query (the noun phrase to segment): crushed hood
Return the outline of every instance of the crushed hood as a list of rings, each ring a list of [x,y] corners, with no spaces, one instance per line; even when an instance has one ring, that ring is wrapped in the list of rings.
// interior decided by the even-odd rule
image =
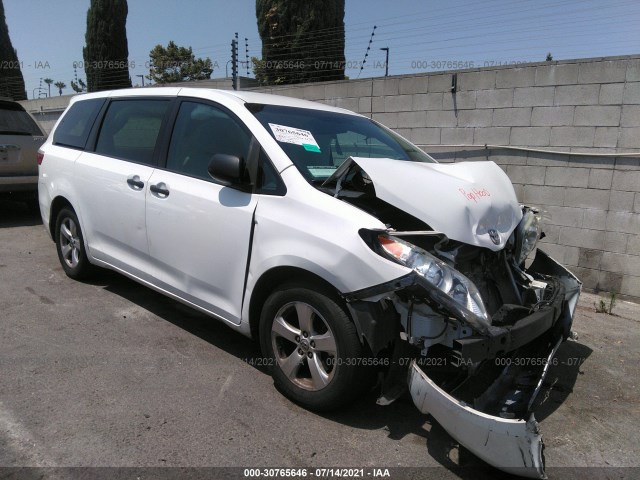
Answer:
[[[469,244],[484,247],[496,251],[503,249],[509,237],[523,216],[511,182],[502,169],[493,162],[464,162],[452,164],[423,163],[382,158],[370,158],[350,157],[331,177],[338,178],[348,171],[352,163],[359,165],[372,180],[377,197],[425,222],[434,230],[445,234],[448,238]]]

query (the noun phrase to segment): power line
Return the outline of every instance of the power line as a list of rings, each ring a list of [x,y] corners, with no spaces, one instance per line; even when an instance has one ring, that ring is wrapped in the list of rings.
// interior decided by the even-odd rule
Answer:
[[[636,1],[613,1],[602,3],[588,0],[578,3],[574,1],[558,1],[534,3],[524,0],[511,2],[508,9],[497,10],[486,5],[505,5],[499,0],[468,2],[463,15],[458,5],[450,4],[428,13],[422,11],[380,19],[374,23],[380,31],[375,41],[383,41],[394,49],[394,65],[407,67],[410,61],[420,58],[432,58],[436,55],[454,55],[462,51],[465,56],[480,55],[490,58],[503,58],[505,54],[537,59],[537,49],[551,49],[556,59],[561,59],[557,51],[582,53],[592,57],[594,51],[605,52],[610,49],[616,53],[637,51],[637,25],[633,15],[638,14],[638,9],[627,8],[625,12],[608,15],[612,8],[624,8],[638,5]],[[329,52],[342,41],[338,34],[345,29],[345,53],[353,52],[358,45],[369,39],[369,47],[373,36],[369,34],[372,21],[364,21],[314,31],[297,43],[299,48],[312,47],[319,57]],[[216,62],[228,57],[228,46],[218,44],[195,48],[199,56],[210,56]],[[602,30],[608,27],[614,38],[599,41],[597,45],[587,45],[583,40],[593,34],[594,29]],[[362,62],[345,61],[345,71],[357,71],[359,77],[367,66],[369,48]],[[77,72],[63,67],[45,72],[51,78],[75,78]],[[23,71],[25,83],[35,84],[42,73]],[[245,36],[245,57],[249,75],[248,42],[255,41]],[[286,41],[293,38],[292,34],[272,37],[269,41]],[[114,79],[119,72],[102,71],[107,80]],[[147,63],[136,59],[136,67],[130,69],[132,74]],[[275,61],[290,58],[283,54],[272,56]],[[303,71],[312,73],[318,69],[307,66]],[[550,40],[556,38],[563,40],[549,45]],[[568,12],[562,10],[571,5],[577,5]],[[597,24],[593,18],[593,13],[599,13]],[[472,31],[483,27],[487,28],[479,33]],[[527,44],[513,46],[515,41]],[[333,69],[325,69],[321,72],[327,72]]]

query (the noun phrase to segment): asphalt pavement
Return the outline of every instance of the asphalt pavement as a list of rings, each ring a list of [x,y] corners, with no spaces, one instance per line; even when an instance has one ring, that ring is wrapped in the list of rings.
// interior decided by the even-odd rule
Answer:
[[[369,478],[376,468],[389,470],[391,478],[508,478],[466,452],[431,418],[417,412],[408,396],[385,408],[375,405],[375,390],[344,411],[319,415],[292,404],[274,388],[271,378],[256,361],[260,355],[256,344],[220,323],[114,273],[105,271],[89,282],[79,283],[64,276],[53,245],[37,214],[31,213],[20,203],[0,199],[0,478],[56,478],[123,474],[123,478],[184,478],[199,471],[204,477],[221,476],[222,470],[191,470],[197,467],[237,467],[228,475],[247,479],[245,468],[362,468]],[[594,312],[599,296],[583,293],[574,327],[579,340],[564,343],[559,352],[560,365],[552,368],[543,392],[545,400],[538,414],[546,447],[545,456],[551,478],[638,478],[640,474],[640,396],[639,392],[640,306],[618,300],[611,315]],[[106,467],[102,470],[85,470],[90,467]]]

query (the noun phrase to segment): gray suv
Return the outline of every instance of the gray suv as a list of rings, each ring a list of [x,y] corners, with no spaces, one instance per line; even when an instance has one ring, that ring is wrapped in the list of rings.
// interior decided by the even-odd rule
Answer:
[[[0,194],[9,194],[13,197],[23,198],[29,201],[33,200],[33,204],[37,206],[38,166],[37,153],[40,146],[44,143],[46,135],[32,116],[18,103],[12,100],[0,99]]]

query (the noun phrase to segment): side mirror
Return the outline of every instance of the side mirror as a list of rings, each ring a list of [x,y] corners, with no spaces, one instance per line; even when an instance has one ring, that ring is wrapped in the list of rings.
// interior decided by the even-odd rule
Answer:
[[[223,154],[215,154],[211,159],[208,168],[208,173],[216,182],[225,186],[237,187],[243,184],[244,163],[238,156]]]

